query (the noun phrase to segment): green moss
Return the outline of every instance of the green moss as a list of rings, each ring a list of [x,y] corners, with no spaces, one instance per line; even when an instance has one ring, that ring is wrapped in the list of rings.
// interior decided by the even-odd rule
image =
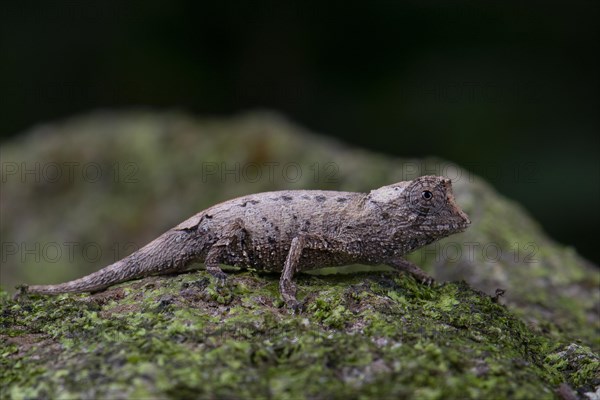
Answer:
[[[277,277],[234,272],[230,279],[231,300],[224,305],[205,271],[170,277],[147,278],[94,295],[33,296],[16,303],[3,295],[0,328],[0,351],[4,373],[0,379],[3,394],[10,398],[45,397],[182,397],[186,396],[276,398],[370,397],[449,398],[487,398],[491,397],[552,398],[553,389],[564,380],[577,387],[591,387],[599,362],[588,348],[570,352],[587,357],[575,372],[564,353],[558,352],[559,343],[532,330],[501,305],[462,282],[429,288],[418,284],[412,278],[391,273],[299,278],[299,292],[305,297],[304,312],[294,315],[272,298]]]
[[[546,357],[545,362],[562,373],[567,376],[567,381],[575,387],[581,387],[587,385],[600,385],[600,357],[594,353],[587,347],[572,343],[554,353],[550,354]]]

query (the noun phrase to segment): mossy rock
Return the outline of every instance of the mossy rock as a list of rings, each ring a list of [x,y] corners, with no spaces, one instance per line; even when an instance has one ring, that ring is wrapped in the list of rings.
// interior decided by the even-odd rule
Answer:
[[[454,165],[440,160],[396,159],[355,149],[314,136],[273,114],[259,113],[226,119],[196,120],[178,113],[159,113],[97,114],[39,127],[2,147],[2,233],[3,248],[0,335],[1,366],[0,385],[3,398],[393,398],[554,398],[558,392],[589,398],[600,387],[599,269],[568,248],[553,242],[519,206],[495,193],[485,182]],[[284,307],[277,291],[277,276],[233,271],[226,286],[217,286],[204,271],[132,281],[93,295],[34,296],[15,302],[9,298],[14,283],[53,283],[82,276],[125,255],[204,207],[238,195],[285,188],[315,188],[363,191],[427,173],[445,174],[453,179],[457,200],[474,222],[467,232],[446,239],[411,255],[411,260],[429,270],[441,283],[430,288],[383,268],[369,272],[359,265],[343,269],[347,274],[299,275],[299,293],[304,302],[304,312],[294,315]],[[51,242],[65,252],[61,258],[43,252]],[[104,249],[95,259],[81,249]],[[64,176],[47,175],[60,170]]]

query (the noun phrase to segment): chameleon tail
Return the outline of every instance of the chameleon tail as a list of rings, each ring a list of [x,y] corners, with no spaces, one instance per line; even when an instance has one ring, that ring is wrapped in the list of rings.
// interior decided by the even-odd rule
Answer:
[[[198,240],[196,232],[172,229],[168,231],[136,252],[96,272],[86,276],[69,282],[53,285],[43,285],[23,286],[19,287],[20,293],[48,294],[94,292],[99,291],[118,283],[151,275],[164,274],[185,270],[188,265],[198,259]]]

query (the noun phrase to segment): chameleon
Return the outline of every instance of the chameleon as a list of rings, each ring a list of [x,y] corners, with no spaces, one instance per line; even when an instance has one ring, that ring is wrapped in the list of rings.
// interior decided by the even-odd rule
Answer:
[[[470,225],[470,220],[456,203],[453,195],[451,180],[440,176],[423,176],[413,180],[400,182],[374,189],[367,193],[317,190],[286,190],[252,194],[219,203],[189,218],[130,255],[96,272],[69,282],[53,285],[20,286],[21,293],[48,294],[98,292],[118,283],[154,275],[181,273],[187,270],[192,263],[203,262],[208,272],[220,282],[224,283],[227,277],[219,265],[227,265],[261,271],[281,273],[279,281],[280,294],[288,307],[297,311],[301,306],[297,299],[297,287],[293,279],[296,273],[320,268],[352,264],[375,265],[384,264],[413,276],[421,283],[431,285],[434,280],[424,270],[402,257],[414,250],[447,236],[463,231]]]

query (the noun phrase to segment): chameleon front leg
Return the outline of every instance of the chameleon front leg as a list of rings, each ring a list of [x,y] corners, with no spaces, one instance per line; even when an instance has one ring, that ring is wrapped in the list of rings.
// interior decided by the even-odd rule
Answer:
[[[396,270],[399,271],[407,272],[420,282],[429,286],[433,285],[434,279],[429,274],[413,263],[402,258],[398,258],[390,261],[385,264],[392,267]]]
[[[306,236],[298,236],[293,238],[283,269],[279,284],[280,292],[283,299],[288,307],[293,310],[299,310],[300,305],[296,298],[297,287],[293,280],[293,274],[297,271],[302,251],[306,243]]]
[[[219,240],[210,248],[204,262],[207,271],[214,277],[221,281],[225,281],[227,275],[222,270],[219,265],[225,261],[228,249],[237,247],[242,248],[242,243],[247,232],[241,219],[236,219],[224,229],[223,233]]]

